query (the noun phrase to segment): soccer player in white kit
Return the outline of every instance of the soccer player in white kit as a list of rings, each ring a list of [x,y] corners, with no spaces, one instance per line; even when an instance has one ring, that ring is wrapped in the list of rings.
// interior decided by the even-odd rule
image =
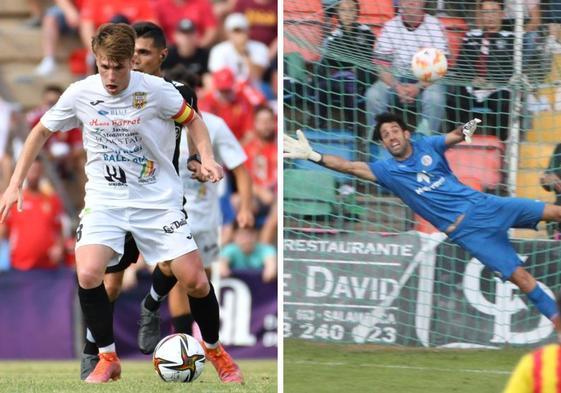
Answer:
[[[208,275],[212,263],[218,261],[220,248],[219,241],[219,231],[221,220],[218,185],[213,183],[201,182],[192,177],[192,173],[187,170],[188,147],[186,139],[181,139],[180,172],[184,187],[186,200],[185,208],[189,216],[192,232],[199,249],[206,270]],[[223,119],[213,114],[202,111],[201,116],[207,126],[215,154],[218,160],[234,173],[235,180],[240,194],[243,189],[242,184],[246,184],[249,191],[249,207],[244,210],[240,209],[236,219],[240,227],[252,227],[254,220],[251,210],[251,180],[243,164],[247,158],[243,149]],[[173,324],[176,332],[191,334],[191,315],[188,301],[176,285],[169,293],[169,306]],[[151,353],[160,337],[159,329],[156,334],[152,333],[152,338],[143,340],[149,345],[144,344],[144,352]],[[160,303],[167,293],[159,293],[152,288],[147,297],[152,297],[155,302]],[[240,177],[247,174],[248,179],[240,182]],[[139,346],[141,343],[140,337],[142,330],[142,321],[139,333]],[[153,311],[157,311],[158,304]],[[240,176],[239,172],[245,173]]]
[[[198,246],[204,265],[208,267],[218,254],[218,239],[219,213],[217,185],[207,182],[202,183],[191,178],[193,174],[187,171],[187,162],[195,166],[197,178],[202,181],[199,164],[189,157],[187,138],[181,138],[182,124],[176,124],[176,131],[181,141],[181,151],[177,141],[173,161],[182,178],[187,199],[185,204],[193,236]],[[192,334],[177,326],[184,325],[184,313],[189,313],[189,303],[184,289],[179,285],[175,285],[177,281],[170,269],[165,263],[159,263],[153,271],[151,292],[156,299],[149,295],[142,301],[139,334],[139,349],[146,354],[152,353],[160,337],[159,306],[164,297],[172,290],[170,298],[170,309],[177,332]],[[223,120],[211,114],[205,114],[204,118],[215,153],[233,174],[236,182],[242,203],[237,219],[241,226],[253,225],[253,215],[251,209],[251,178],[243,163],[246,159],[245,153]],[[161,65],[167,53],[165,35],[160,27],[151,22],[138,22],[133,25],[136,34],[134,70],[161,77]],[[206,326],[200,327],[207,359],[214,365],[222,382],[239,383],[244,381],[241,372],[229,355],[217,341],[219,326],[218,315],[212,315]],[[125,255],[118,264],[107,269],[104,282],[110,301],[114,302],[121,290],[124,270],[139,257],[133,240],[125,239]],[[99,360],[97,348],[89,331],[81,362],[81,379],[87,378]],[[197,106],[196,93],[188,86],[175,80],[170,83],[180,92],[187,103],[196,110]],[[198,299],[189,297],[190,302],[199,303]],[[182,81],[188,76],[180,71]],[[192,183],[194,187],[185,187],[186,182]],[[217,342],[214,346],[205,342]],[[194,145],[191,139],[189,145]]]
[[[184,101],[180,94],[171,84],[160,78],[132,71],[135,42],[135,31],[126,24],[105,24],[100,27],[91,42],[99,73],[69,86],[57,103],[30,132],[7,189],[0,200],[0,221],[4,222],[11,206],[17,202],[18,210],[22,207],[21,189],[29,167],[52,132],[68,130],[82,125],[84,145],[87,154],[86,173],[87,177],[85,205],[77,232],[76,261],[80,302],[86,321],[100,350],[100,361],[85,382],[101,383],[120,378],[121,369],[114,342],[111,307],[103,283],[104,272],[108,264],[119,259],[114,256],[122,254],[125,232],[131,232],[147,263],[152,264],[165,260],[189,296],[200,301],[199,307],[193,309],[195,321],[205,323],[205,314],[218,314],[218,303],[206,276],[201,259],[182,208],[183,191],[180,179],[172,163],[175,140],[174,121],[187,125],[201,158],[201,173],[214,183],[223,177],[222,168],[215,162],[206,127],[200,118]]]
[[[181,138],[178,166],[184,189],[185,201],[184,207],[188,214],[193,236],[199,248],[204,265],[207,267],[218,258],[219,244],[220,207],[218,201],[218,185],[208,182],[201,182],[192,178],[193,173],[187,170],[188,163],[196,168],[197,175],[200,179],[200,164],[190,156],[195,150],[191,138]],[[141,304],[141,318],[139,324],[138,342],[140,350],[144,353],[152,353],[160,337],[159,306],[166,295],[170,293],[169,304],[172,317],[177,332],[192,334],[180,327],[189,308],[197,307],[198,300],[191,297],[187,298],[180,285],[175,285],[175,280],[166,269],[165,264],[158,264],[153,272],[151,290]],[[251,177],[243,164],[246,160],[245,152],[222,119],[209,113],[205,113],[201,115],[207,127],[215,155],[233,174],[241,201],[237,219],[241,226],[253,225]],[[165,36],[160,27],[150,22],[140,22],[133,25],[137,35],[136,46],[135,69],[155,75],[161,75],[160,66],[166,53]],[[213,364],[222,382],[243,382],[241,371],[220,344],[210,348],[204,339],[203,345],[207,359]],[[182,83],[187,82],[186,69],[176,71],[177,77],[172,78],[176,87],[181,86],[184,97],[196,107],[196,96],[186,97],[195,94]],[[201,332],[203,338],[214,331],[208,327],[202,327]],[[219,321],[216,321],[214,333],[218,334]]]

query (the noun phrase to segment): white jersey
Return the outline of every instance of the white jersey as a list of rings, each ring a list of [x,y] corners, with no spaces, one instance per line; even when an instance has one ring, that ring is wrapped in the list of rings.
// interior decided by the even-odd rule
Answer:
[[[104,88],[99,75],[94,75],[70,85],[57,102],[41,119],[42,124],[51,131],[63,131],[82,126],[84,146],[87,156],[85,171],[87,176],[85,206],[127,207],[161,209],[182,208],[182,185],[172,162],[176,140],[174,120],[184,123],[192,118],[194,113],[174,86],[161,78],[133,71],[127,89],[116,95],[110,95]]]
[[[183,137],[181,141],[179,165],[186,200],[185,209],[188,215],[189,223],[193,232],[198,233],[204,231],[215,230],[221,225],[221,215],[219,201],[218,183],[207,182],[203,183],[191,178],[191,172],[187,169],[188,149],[187,138]],[[243,149],[223,119],[211,113],[202,112],[202,117],[207,127],[216,159],[229,169],[233,169],[244,163],[247,157]]]
[[[230,41],[224,41],[212,47],[209,54],[208,69],[212,72],[220,71],[224,68],[230,68],[236,77],[237,80],[242,81],[249,79],[250,74],[250,70],[247,64]],[[251,63],[255,64],[266,69],[269,65],[268,49],[266,45],[258,41],[251,40],[247,43],[246,47]]]

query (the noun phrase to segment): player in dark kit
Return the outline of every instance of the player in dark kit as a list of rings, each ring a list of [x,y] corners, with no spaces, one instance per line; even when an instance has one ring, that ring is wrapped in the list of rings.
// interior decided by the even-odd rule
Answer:
[[[167,53],[165,37],[160,27],[150,22],[140,22],[133,25],[136,34],[134,70],[161,77],[161,65]],[[203,339],[202,345],[208,358],[214,365],[222,382],[242,383],[243,379],[240,369],[218,341],[219,321],[218,312],[214,313],[203,311],[205,315],[205,320],[200,328]],[[142,301],[141,309],[140,332],[148,330],[150,337],[159,337],[159,316],[157,312],[161,302],[178,281],[167,264],[157,264],[152,274],[152,282],[151,295]],[[122,288],[124,270],[138,259],[139,252],[133,239],[126,243],[126,253],[117,265],[107,269],[104,280],[105,287],[111,302],[116,300]],[[81,378],[85,379],[97,364],[97,346],[88,332],[81,364]],[[178,90],[189,105],[198,112],[196,92],[188,86],[182,83],[174,81],[168,81]],[[173,159],[173,165],[178,173],[179,152],[180,140],[183,128],[182,124],[176,123],[176,141]],[[189,297],[191,307],[200,308],[203,304],[194,298]],[[218,311],[218,304],[214,294],[214,290],[210,284],[215,309]],[[139,343],[142,351],[143,347],[140,336]],[[192,142],[188,146],[195,146]],[[152,332],[157,329],[157,334]],[[157,301],[152,300],[157,297]]]
[[[444,155],[446,149],[465,140],[469,143],[480,119],[474,119],[446,135],[424,137],[417,141],[412,141],[410,132],[401,118],[390,112],[378,115],[373,137],[380,141],[390,154],[390,158],[369,163],[349,161],[336,156],[319,154],[312,149],[301,131],[297,131],[298,140],[284,135],[284,157],[296,159],[306,159],[334,170],[351,174],[363,179],[376,182],[398,195],[410,208],[437,228],[448,235],[449,239],[461,246],[486,266],[499,274],[502,280],[513,282],[525,293],[543,315],[559,326],[559,317],[555,301],[538,285],[536,279],[521,266],[522,262],[509,241],[508,232],[509,228],[535,228],[540,220],[561,222],[561,207],[523,198],[499,197],[479,192],[461,183],[452,172]]]

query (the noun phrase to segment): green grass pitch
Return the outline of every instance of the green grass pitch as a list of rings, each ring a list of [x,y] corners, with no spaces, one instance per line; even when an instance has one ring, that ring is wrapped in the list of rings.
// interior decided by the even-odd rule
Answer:
[[[101,385],[92,385],[84,383],[79,380],[79,361],[0,361],[0,393],[82,393],[93,392],[116,393],[140,393],[147,392],[170,393],[174,392],[221,393],[277,393],[277,364],[275,360],[243,360],[238,362],[247,382],[243,385],[232,385],[220,383],[214,369],[210,363],[206,364],[203,373],[199,379],[187,385],[179,383],[166,383],[161,380],[153,369],[150,360],[143,361],[123,359],[122,364],[122,380]]]
[[[529,349],[475,350],[446,350],[360,345],[322,344],[299,340],[290,339],[284,341],[284,393],[316,392],[327,393],[355,392],[384,393],[390,392],[401,393],[498,393],[503,390],[511,372],[520,358]]]

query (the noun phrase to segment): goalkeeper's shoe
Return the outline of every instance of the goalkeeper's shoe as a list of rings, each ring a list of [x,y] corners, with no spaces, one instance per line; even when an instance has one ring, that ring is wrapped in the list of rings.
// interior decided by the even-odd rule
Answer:
[[[211,349],[207,348],[203,341],[202,345],[205,351],[206,358],[209,359],[215,368],[221,381],[225,383],[243,383],[244,381],[241,371],[237,365],[231,357],[225,350],[221,343],[218,343],[217,348]]]
[[[99,361],[92,373],[85,379],[85,383],[105,383],[111,380],[116,380],[120,379],[121,375],[121,368],[120,361],[115,352],[110,352],[106,353],[99,353]]]
[[[83,353],[81,354],[80,371],[80,379],[85,380],[92,372],[95,368],[99,361],[99,356],[90,354]]]

